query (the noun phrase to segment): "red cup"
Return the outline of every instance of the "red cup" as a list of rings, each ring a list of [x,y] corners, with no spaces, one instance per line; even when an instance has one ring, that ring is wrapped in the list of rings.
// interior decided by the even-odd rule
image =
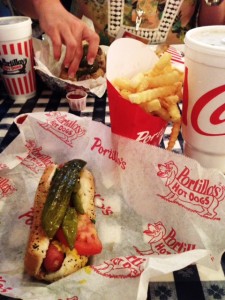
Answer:
[[[25,100],[33,97],[36,93],[36,88],[35,75],[33,65],[34,65],[32,41],[32,34],[31,19],[27,17],[14,16],[12,17],[6,17],[0,18],[0,63],[1,75],[3,79],[4,83],[9,95],[13,99],[23,99]]]

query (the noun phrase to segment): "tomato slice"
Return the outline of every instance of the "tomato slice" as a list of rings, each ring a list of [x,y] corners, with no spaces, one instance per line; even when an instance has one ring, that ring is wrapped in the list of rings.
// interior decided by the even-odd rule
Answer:
[[[85,215],[79,215],[78,222],[78,228],[77,237],[75,243],[75,248],[80,255],[84,255],[87,256],[93,255],[101,253],[102,249],[102,245],[97,233],[94,223],[92,223],[88,216],[84,214]]]
[[[57,231],[55,236],[58,241],[62,244],[68,247],[69,247],[68,243],[64,234],[62,227],[60,227]]]
[[[77,236],[74,244],[74,248],[76,249],[79,255],[91,256],[92,255],[99,254],[102,250],[102,245],[97,233],[94,222],[93,224],[88,216],[84,214],[85,215],[79,215],[78,218]],[[69,247],[67,241],[63,232],[62,228],[60,227],[57,232],[56,235],[56,239],[66,246]]]

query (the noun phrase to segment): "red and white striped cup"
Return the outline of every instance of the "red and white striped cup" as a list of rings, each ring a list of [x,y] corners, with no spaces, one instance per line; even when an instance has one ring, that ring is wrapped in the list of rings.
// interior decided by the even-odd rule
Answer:
[[[9,95],[13,99],[18,99],[25,100],[33,97],[36,93],[36,88],[35,75],[33,66],[34,64],[34,60],[32,42],[32,29],[31,25],[32,23],[30,18],[21,16],[14,16],[10,17],[4,17],[0,18],[0,69],[2,78]]]

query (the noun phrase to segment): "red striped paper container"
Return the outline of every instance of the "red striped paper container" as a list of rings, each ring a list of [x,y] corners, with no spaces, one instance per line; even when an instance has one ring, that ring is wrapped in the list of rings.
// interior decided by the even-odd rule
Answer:
[[[32,34],[31,19],[27,17],[14,16],[12,17],[6,17],[0,18],[0,66],[1,74],[6,88],[10,97],[16,100],[17,99],[25,100],[33,97],[36,93],[36,88],[35,75],[33,66],[34,64],[34,60],[32,42]]]

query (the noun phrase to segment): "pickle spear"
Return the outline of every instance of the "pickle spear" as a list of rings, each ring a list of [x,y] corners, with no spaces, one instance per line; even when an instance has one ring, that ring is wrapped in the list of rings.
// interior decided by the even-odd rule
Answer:
[[[87,162],[79,159],[75,159],[68,162],[60,169],[56,173],[54,177],[43,209],[42,216],[42,226],[45,232],[49,238],[53,238],[53,237],[62,223],[67,210],[74,187],[79,177],[80,172]]]
[[[82,169],[80,173],[80,177],[76,184],[73,192],[71,196],[72,202],[78,214],[87,214],[92,221],[94,221],[96,217],[95,213],[94,202],[94,178],[92,174],[89,170],[85,169]]]
[[[64,218],[63,220],[62,227],[65,237],[71,250],[74,248],[74,245],[77,233],[78,217],[76,210],[72,207],[68,207]]]

